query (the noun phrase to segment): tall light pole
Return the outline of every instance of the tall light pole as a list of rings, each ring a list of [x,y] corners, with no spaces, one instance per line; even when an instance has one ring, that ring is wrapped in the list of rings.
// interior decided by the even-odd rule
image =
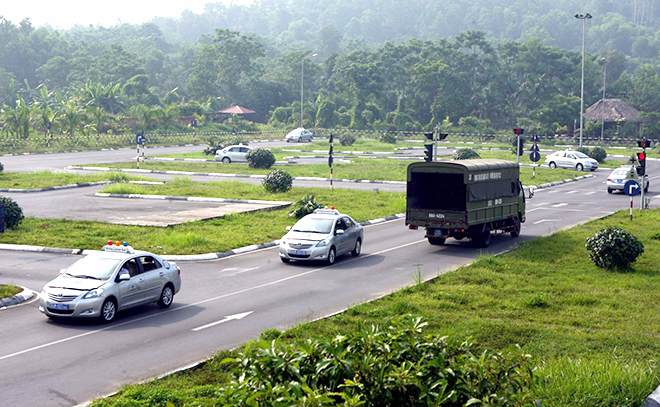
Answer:
[[[301,65],[301,92],[300,96],[301,100],[300,107],[300,126],[302,129],[303,125],[303,101],[304,79],[304,64],[305,60],[309,57],[314,57],[318,55],[315,52],[314,54],[305,56],[302,60]]]
[[[604,57],[600,60],[604,62],[603,67],[603,94],[602,98],[601,115],[601,136],[600,138],[602,143],[604,135],[604,127],[605,105],[605,100],[606,78],[606,70],[607,62]]]
[[[580,116],[580,130],[579,147],[582,147],[583,131],[583,122],[584,88],[584,72],[585,48],[586,26],[586,20],[593,17],[588,13],[584,14],[575,14],[575,18],[582,20],[583,24],[582,48],[581,81],[581,93]]]

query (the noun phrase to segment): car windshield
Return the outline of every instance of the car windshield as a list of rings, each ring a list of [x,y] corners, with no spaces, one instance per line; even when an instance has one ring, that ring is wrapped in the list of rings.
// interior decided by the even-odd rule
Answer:
[[[296,232],[320,233],[329,234],[332,228],[334,221],[333,219],[313,217],[304,217],[293,226],[292,230]]]
[[[579,152],[574,152],[573,154],[577,156],[579,158],[590,158],[589,156],[583,153]]]
[[[92,256],[88,256],[79,260],[70,266],[69,266],[65,273],[74,277],[99,279],[100,280],[106,280],[110,278],[113,272],[121,260],[114,258],[107,258]]]

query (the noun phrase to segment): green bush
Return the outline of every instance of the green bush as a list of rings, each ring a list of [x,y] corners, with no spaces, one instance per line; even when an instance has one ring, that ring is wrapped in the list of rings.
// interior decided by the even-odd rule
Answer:
[[[214,402],[220,405],[273,405],[416,406],[511,405],[515,406],[532,405],[533,400],[530,391],[534,379],[530,357],[518,348],[502,353],[490,351],[468,341],[460,343],[447,337],[423,334],[426,324],[420,318],[408,315],[390,322],[385,329],[377,325],[369,325],[355,331],[338,334],[333,338],[309,338],[294,344],[280,344],[278,340],[252,342],[234,358],[227,358],[223,362],[231,366],[229,382],[217,391]]]
[[[453,158],[455,160],[476,159],[480,158],[479,154],[470,148],[460,148],[454,151]]]
[[[266,190],[271,193],[284,192],[288,191],[292,187],[293,181],[291,175],[286,172],[282,170],[274,170],[267,174],[267,176],[263,179],[262,183]]]
[[[204,154],[207,155],[214,156],[217,150],[221,150],[224,146],[225,145],[223,140],[221,139],[216,138],[212,137],[213,138],[209,138],[207,147],[203,150]]]
[[[354,136],[350,135],[345,135],[340,138],[340,144],[343,146],[349,146],[353,145],[356,140]]]
[[[303,198],[296,202],[295,207],[289,214],[290,217],[295,217],[299,219],[307,215],[312,213],[315,209],[319,208],[320,204],[316,202],[314,194],[310,194],[303,197]]]
[[[396,144],[397,140],[395,134],[389,133],[383,133],[380,138],[380,141],[385,143],[392,144]]]
[[[590,151],[589,148],[585,147],[581,147],[577,148],[577,151],[582,152],[584,154],[589,156],[590,155]]]
[[[15,229],[24,218],[24,216],[21,207],[11,198],[0,195],[0,201],[4,202],[5,208],[5,226],[9,229]]]
[[[250,167],[255,168],[270,168],[275,162],[275,158],[273,154],[270,150],[263,148],[258,148],[250,151],[246,154],[246,159]]]
[[[623,271],[629,268],[630,264],[634,262],[644,251],[644,246],[636,237],[625,231],[616,227],[609,227],[599,231],[592,237],[587,239],[586,247],[588,252],[589,257],[597,267],[612,270],[618,270]]]
[[[594,159],[600,163],[604,163],[607,157],[607,153],[606,152],[603,148],[597,147],[592,148],[589,153],[587,153],[590,157]]]

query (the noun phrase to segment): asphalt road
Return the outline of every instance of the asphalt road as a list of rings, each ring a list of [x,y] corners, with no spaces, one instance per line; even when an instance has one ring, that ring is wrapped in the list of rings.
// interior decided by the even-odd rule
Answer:
[[[343,310],[352,305],[377,298],[414,283],[418,269],[425,280],[470,262],[482,252],[471,247],[468,241],[449,240],[446,246],[430,246],[423,237],[423,231],[409,231],[401,219],[367,227],[362,255],[358,257],[344,256],[333,266],[314,264],[280,263],[275,247],[212,261],[181,263],[183,286],[170,309],[160,310],[155,304],[120,313],[117,320],[108,326],[89,321],[50,321],[38,312],[36,301],[0,310],[0,392],[4,405],[71,406],[111,392],[124,384],[154,377],[208,357],[218,350],[231,348],[257,337],[264,330],[270,328],[284,329]],[[494,236],[487,253],[497,253],[507,250],[516,243],[547,234],[628,207],[630,198],[622,194],[607,195],[604,182],[609,170],[597,171],[594,178],[538,191],[533,199],[528,201],[528,216],[518,240],[506,234]],[[38,292],[61,269],[76,260],[77,256],[0,251],[0,282],[22,285]],[[648,163],[650,173],[660,173],[660,164]],[[660,180],[651,177],[651,196],[655,198],[653,185],[660,185]]]

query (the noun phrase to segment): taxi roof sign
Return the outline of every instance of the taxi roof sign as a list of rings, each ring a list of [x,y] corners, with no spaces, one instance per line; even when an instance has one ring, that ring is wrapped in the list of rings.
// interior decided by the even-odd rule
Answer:
[[[101,250],[101,251],[110,252],[114,252],[131,254],[135,253],[134,249],[130,246],[126,245],[119,246],[115,245],[105,245]]]
[[[336,215],[340,215],[339,211],[335,209],[324,209],[321,208],[314,210],[314,213],[319,214],[325,214]]]

